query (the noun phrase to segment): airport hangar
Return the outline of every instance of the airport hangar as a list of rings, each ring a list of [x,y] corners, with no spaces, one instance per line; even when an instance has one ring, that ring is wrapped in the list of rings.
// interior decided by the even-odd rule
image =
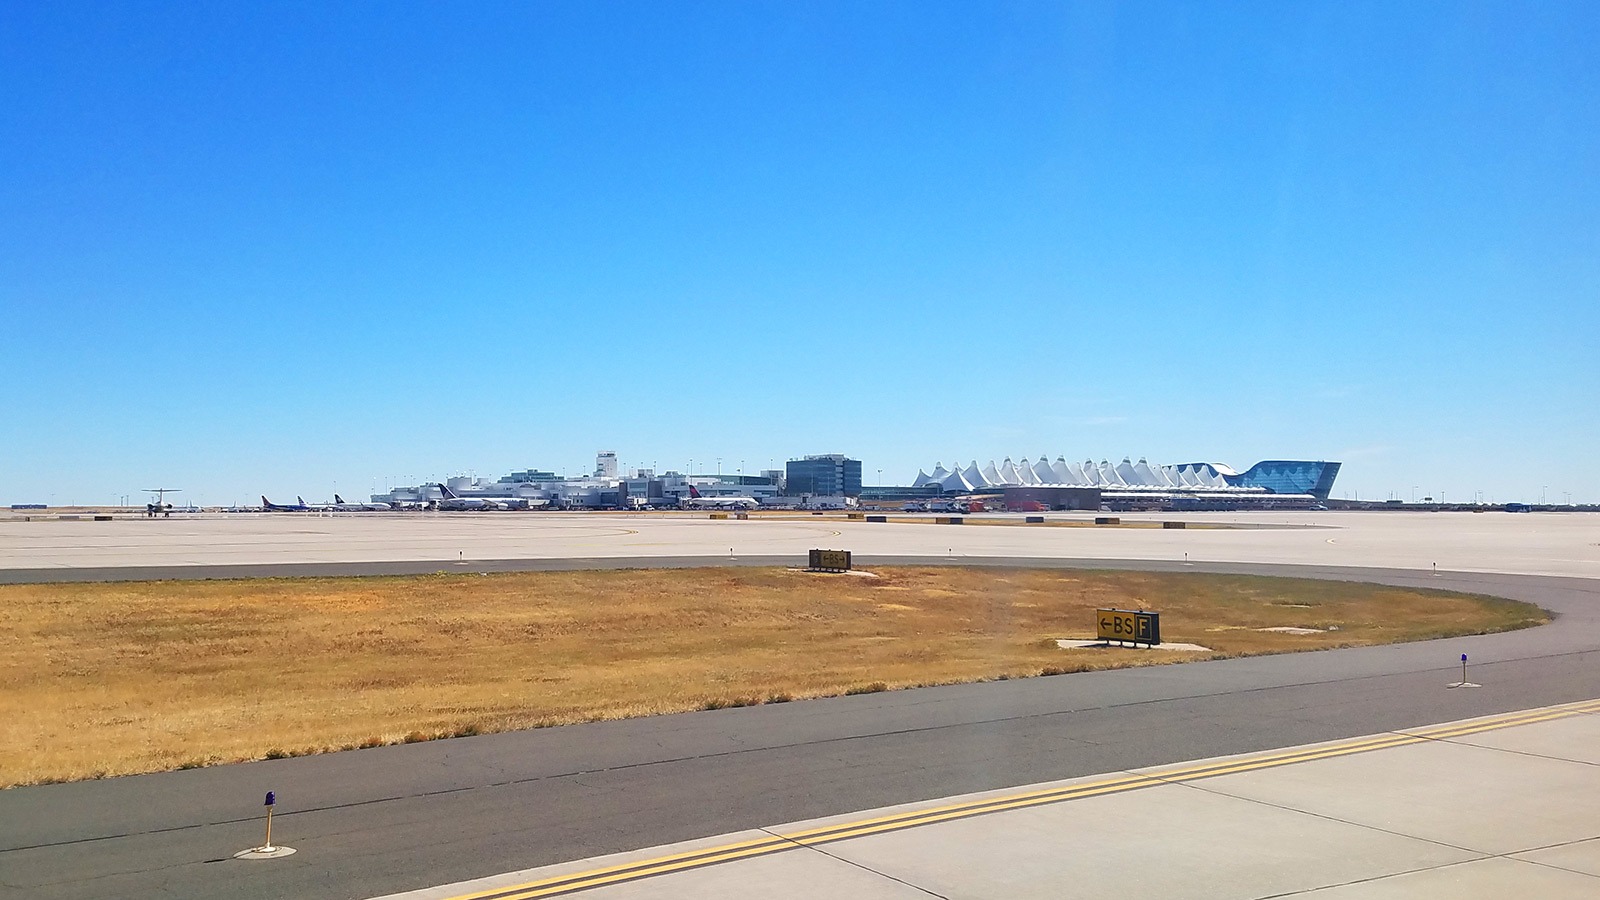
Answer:
[[[1270,527],[1240,531],[901,527],[836,523],[844,536],[887,529],[918,554],[905,562],[946,562],[944,544],[956,539],[966,562],[1300,575],[1463,590],[1524,598],[1556,611],[1558,624],[1528,631],[1419,644],[1232,660],[1053,679],[1024,679],[603,723],[0,792],[0,864],[8,883],[50,898],[125,896],[358,897],[823,815],[981,790],[1360,735],[1600,696],[1600,616],[1592,603],[1600,570],[1589,524],[1575,516],[1516,516],[1260,513],[1232,516]],[[679,538],[636,553],[710,554],[722,536],[768,524],[640,516]],[[286,862],[232,863],[226,854],[260,840],[260,791],[280,790],[280,835],[302,851]],[[153,535],[226,527],[307,527],[308,517],[110,522]],[[1289,564],[1177,563],[1170,541],[1232,540],[1237,557]],[[1130,553],[1143,540],[1161,542],[1161,560],[1072,559],[1078,538],[1116,539]],[[1470,652],[1487,690],[1449,693],[1438,655]],[[92,536],[105,522],[15,523],[0,528],[0,549],[19,549],[28,528],[45,524],[59,546],[61,528]],[[333,531],[409,521],[421,528],[490,520],[450,515],[422,519],[326,517]],[[1469,547],[1472,571],[1429,572],[1421,560],[1450,547]],[[93,548],[80,536],[72,567],[126,557],[121,540]],[[1014,547],[1054,553],[1057,559],[1007,559],[995,533],[1029,538]],[[666,556],[554,561],[591,565],[682,564]],[[334,557],[359,559],[358,546],[333,541]],[[1495,575],[1495,571],[1562,572],[1578,578]],[[743,557],[736,564],[782,563],[787,557]],[[1040,852],[1062,858],[1057,834]],[[536,529],[549,519],[511,517]],[[206,577],[211,568],[191,565],[189,577]],[[1563,806],[1536,795],[1535,806]]]

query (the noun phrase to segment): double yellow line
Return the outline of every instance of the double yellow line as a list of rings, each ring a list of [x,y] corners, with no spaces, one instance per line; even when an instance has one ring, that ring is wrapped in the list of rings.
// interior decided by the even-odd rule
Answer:
[[[1600,711],[1600,699],[1421,729],[1236,759],[1170,767],[1143,773],[1132,773],[1081,783],[1021,792],[764,837],[461,895],[450,900],[533,900],[811,846],[992,813],[1281,766],[1487,732]]]

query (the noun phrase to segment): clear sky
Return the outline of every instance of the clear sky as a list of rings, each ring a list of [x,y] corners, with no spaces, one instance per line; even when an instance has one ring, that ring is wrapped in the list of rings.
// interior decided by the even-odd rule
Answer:
[[[908,483],[920,466],[1037,455],[1248,465],[1263,457],[1343,460],[1335,495],[1600,500],[1600,3],[870,3],[866,2],[125,4],[0,1],[0,502],[105,503],[162,483],[203,504],[253,502],[259,493],[321,500],[450,473],[591,469],[596,449],[616,449],[624,465],[752,471],[803,453],[845,452],[863,459],[868,482]]]

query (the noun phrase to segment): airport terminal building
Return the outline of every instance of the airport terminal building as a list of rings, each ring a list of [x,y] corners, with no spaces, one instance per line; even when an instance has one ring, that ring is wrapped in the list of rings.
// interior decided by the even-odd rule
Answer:
[[[572,477],[535,469],[512,472],[493,482],[464,477],[447,478],[443,486],[462,499],[515,499],[525,508],[582,509],[680,508],[697,501],[751,502],[774,508],[841,508],[865,502],[921,501],[965,497],[1019,511],[1050,509],[1255,509],[1311,507],[1326,502],[1341,465],[1336,461],[1262,460],[1241,473],[1226,464],[1203,462],[1153,466],[1146,460],[1067,462],[1065,458],[992,462],[948,469],[937,463],[931,473],[920,470],[914,483],[906,487],[862,486],[862,461],[837,453],[789,459],[785,469],[764,471],[757,475],[661,472],[645,469],[620,472],[615,452],[601,451],[592,474]],[[403,507],[437,504],[443,494],[438,484],[426,484],[373,495],[373,500]]]
[[[814,455],[788,461],[786,469],[763,470],[758,474],[658,472],[650,468],[621,472],[615,451],[599,451],[592,475],[568,476],[536,468],[512,472],[492,482],[460,475],[443,480],[442,487],[465,500],[515,500],[524,508],[559,509],[639,509],[680,508],[701,501],[752,501],[766,508],[840,508],[853,505],[861,491],[861,462],[841,454]],[[440,483],[428,483],[371,495],[373,501],[404,507],[423,507],[438,504],[443,496]]]
[[[1174,509],[1287,508],[1316,506],[1328,498],[1341,463],[1321,461],[1273,460],[1259,462],[1242,473],[1225,464],[1204,462],[1151,466],[1145,458],[1112,464],[1108,460],[1075,462],[1041,456],[1037,461],[1013,463],[1010,458],[980,468],[974,459],[968,467],[948,469],[937,463],[931,473],[920,471],[912,487],[937,490],[944,495],[1002,494],[1008,508],[1084,509],[1105,506],[1114,509],[1165,508]]]

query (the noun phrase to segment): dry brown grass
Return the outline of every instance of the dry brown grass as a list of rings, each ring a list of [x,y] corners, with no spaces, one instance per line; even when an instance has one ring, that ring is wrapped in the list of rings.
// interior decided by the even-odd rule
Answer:
[[[879,578],[819,575],[775,568],[572,572],[405,577],[3,586],[0,596],[0,785],[79,779],[462,734],[935,684],[1406,640],[1525,627],[1547,620],[1535,607],[1488,598],[1341,583],[1224,576],[926,567],[881,570]],[[1056,648],[1055,637],[1088,636],[1097,606],[1158,608],[1165,639],[1213,646],[1217,654]],[[1307,637],[1254,631],[1282,625],[1340,629]]]

